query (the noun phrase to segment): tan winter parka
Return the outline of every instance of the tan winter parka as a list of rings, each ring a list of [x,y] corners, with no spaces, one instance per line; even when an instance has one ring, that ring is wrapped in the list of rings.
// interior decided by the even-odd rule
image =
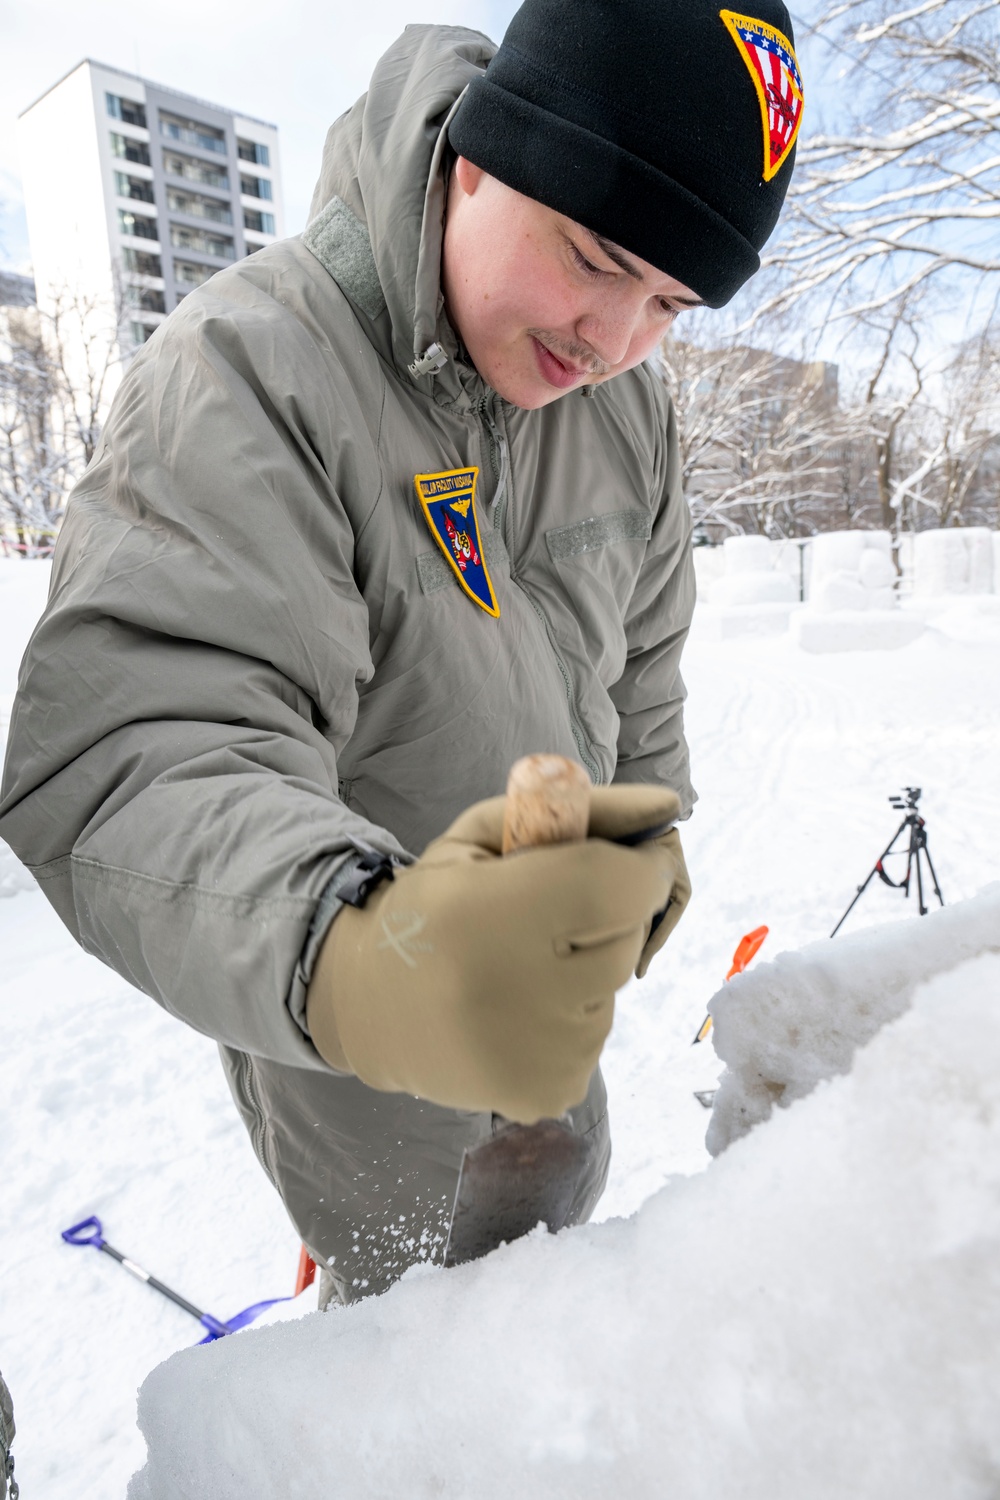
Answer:
[[[484,36],[457,28],[410,27],[378,65],[368,94],[330,130],[310,229],[220,273],[185,299],[128,368],[94,462],[74,493],[59,542],[48,608],[28,647],[13,715],[0,804],[0,833],[26,863],[77,940],[170,1011],[217,1040],[243,1119],[305,1242],[327,1261],[344,1300],[378,1289],[441,1244],[463,1148],[489,1135],[493,1121],[370,1090],[328,1068],[308,1038],[303,1005],[311,962],[338,904],[324,895],[345,856],[361,848],[416,855],[470,802],[502,791],[510,764],[524,752],[555,751],[580,759],[594,780],[666,783],[691,805],[678,663],[694,600],[688,513],[681,494],[673,417],[657,375],[645,367],[531,413],[504,404],[464,361],[443,311],[439,280],[447,159],[444,125],[463,88],[494,51]],[[463,593],[416,503],[414,475],[479,466],[475,508],[500,615],[494,619]],[[609,1147],[600,1075],[575,1122],[601,1138],[594,1175],[576,1211],[585,1217],[602,1188]]]

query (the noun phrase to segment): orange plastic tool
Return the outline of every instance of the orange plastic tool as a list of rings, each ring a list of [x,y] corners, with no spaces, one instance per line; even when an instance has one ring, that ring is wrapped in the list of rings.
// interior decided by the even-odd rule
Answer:
[[[761,947],[769,932],[767,925],[762,925],[742,937],[734,953],[732,965],[726,976],[726,983],[735,975],[743,972]],[[694,1039],[693,1045],[700,1043],[709,1035],[713,1025],[711,1015],[707,1015]]]

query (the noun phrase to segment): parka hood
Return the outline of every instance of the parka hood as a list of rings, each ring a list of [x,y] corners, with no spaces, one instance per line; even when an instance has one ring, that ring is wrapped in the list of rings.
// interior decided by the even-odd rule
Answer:
[[[468,83],[484,71],[497,47],[485,35],[459,27],[411,25],[378,62],[367,93],[330,127],[325,144],[321,173],[311,204],[311,221],[337,197],[366,229],[391,327],[392,358],[402,373],[437,342],[449,357],[441,371],[409,377],[426,390],[432,380],[437,399],[457,400],[481,382],[472,368],[457,365],[458,342],[444,315],[440,278],[446,192],[447,123]]]

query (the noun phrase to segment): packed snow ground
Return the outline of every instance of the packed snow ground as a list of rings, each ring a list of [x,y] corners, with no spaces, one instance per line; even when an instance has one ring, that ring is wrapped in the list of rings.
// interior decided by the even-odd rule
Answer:
[[[7,1086],[0,1092],[3,1188],[0,1222],[0,1363],[13,1393],[18,1425],[16,1454],[23,1491],[38,1500],[115,1500],[145,1456],[135,1421],[135,1390],[152,1367],[199,1336],[195,1323],[94,1251],[63,1247],[58,1230],[96,1211],[111,1242],[222,1318],[251,1301],[291,1291],[298,1244],[235,1116],[211,1043],[162,1014],[109,971],[79,952],[9,854],[0,848],[0,952],[0,1023]],[[708,1161],[703,1140],[708,1119],[692,1092],[712,1086],[721,1067],[710,1048],[689,1043],[743,933],[765,921],[772,930],[758,962],[826,936],[899,821],[884,799],[906,782],[922,786],[932,851],[947,902],[970,897],[1000,873],[1000,643],[992,620],[969,599],[934,614],[922,637],[904,649],[809,656],[789,636],[711,642],[696,628],[686,659],[688,724],[701,803],[683,835],[696,891],[692,907],[648,978],[624,991],[605,1061],[616,1141],[611,1181],[597,1217],[632,1214],[673,1175],[699,1173]],[[45,564],[0,562],[0,726],[15,686],[16,665],[48,583]],[[907,915],[902,895],[874,882],[843,932]],[[716,1320],[709,1287],[691,1319],[692,1363]],[[737,1404],[742,1396],[731,1366],[718,1402]],[[549,1256],[561,1239],[530,1252]]]

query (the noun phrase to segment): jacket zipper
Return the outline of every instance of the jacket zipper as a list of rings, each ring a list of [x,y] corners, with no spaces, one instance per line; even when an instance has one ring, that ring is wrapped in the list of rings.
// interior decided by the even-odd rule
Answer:
[[[266,1142],[266,1119],[260,1098],[257,1092],[252,1059],[249,1054],[240,1053],[241,1060],[236,1076],[249,1113],[254,1121],[251,1133],[251,1141],[255,1154],[271,1181],[276,1186],[274,1175],[267,1157]]]
[[[508,443],[500,431],[489,397],[484,397],[477,407],[486,433],[490,465],[497,486],[491,508],[493,512],[493,529],[504,538],[511,564],[511,578],[527,599],[542,625],[563,681],[568,705],[571,730],[582,762],[595,784],[600,785],[603,779],[600,768],[590,753],[586,735],[578,713],[571,675],[557,646],[551,626],[541,606],[524,583],[514,572],[512,539],[506,544],[505,527],[511,468]]]

